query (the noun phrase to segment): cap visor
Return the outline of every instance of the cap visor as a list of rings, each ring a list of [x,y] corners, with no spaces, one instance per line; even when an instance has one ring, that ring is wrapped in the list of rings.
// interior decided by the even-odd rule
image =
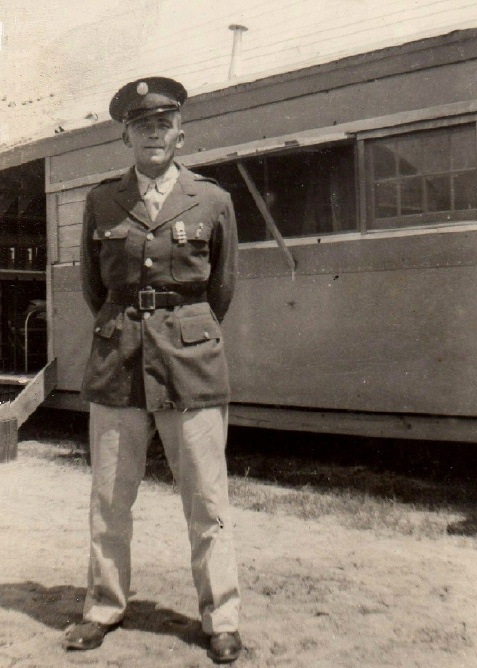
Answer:
[[[172,111],[178,111],[180,106],[174,105],[165,105],[160,107],[149,109],[142,110],[139,112],[130,112],[128,116],[124,120],[124,124],[130,124],[143,119],[156,115]]]

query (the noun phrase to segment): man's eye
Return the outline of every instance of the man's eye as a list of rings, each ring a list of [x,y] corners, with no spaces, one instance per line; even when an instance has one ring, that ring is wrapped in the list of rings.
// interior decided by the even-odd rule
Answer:
[[[160,130],[167,129],[170,127],[167,123],[141,123],[137,125],[138,129],[142,132],[151,132],[155,130],[156,129]]]

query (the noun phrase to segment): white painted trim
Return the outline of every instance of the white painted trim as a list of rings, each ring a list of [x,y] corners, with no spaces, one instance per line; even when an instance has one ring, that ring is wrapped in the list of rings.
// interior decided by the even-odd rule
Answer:
[[[302,237],[286,237],[285,239],[287,246],[312,246],[334,243],[339,243],[359,240],[363,241],[367,241],[371,239],[378,239],[426,235],[440,233],[473,232],[477,232],[477,221],[466,221],[461,223],[454,223],[452,226],[446,223],[442,224],[426,225],[426,227],[402,228],[390,230],[368,231],[363,234],[360,232],[348,232],[328,234],[320,236],[319,234]],[[276,248],[276,243],[273,239],[264,241],[248,242],[243,242],[239,244],[240,249],[255,249]]]

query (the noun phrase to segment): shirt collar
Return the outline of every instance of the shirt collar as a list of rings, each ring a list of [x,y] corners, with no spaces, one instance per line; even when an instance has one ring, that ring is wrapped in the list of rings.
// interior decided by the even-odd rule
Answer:
[[[141,173],[135,165],[135,171],[137,179],[139,191],[142,198],[149,188],[150,184],[155,182],[157,190],[160,192],[169,190],[179,176],[179,170],[173,162],[164,174],[160,175],[156,179],[152,179]]]

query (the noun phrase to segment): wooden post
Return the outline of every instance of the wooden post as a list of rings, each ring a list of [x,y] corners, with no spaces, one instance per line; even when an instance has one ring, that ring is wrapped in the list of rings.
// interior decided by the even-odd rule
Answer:
[[[0,405],[0,463],[5,463],[17,458],[18,432],[18,426],[17,419],[12,415],[10,402],[6,402]]]

